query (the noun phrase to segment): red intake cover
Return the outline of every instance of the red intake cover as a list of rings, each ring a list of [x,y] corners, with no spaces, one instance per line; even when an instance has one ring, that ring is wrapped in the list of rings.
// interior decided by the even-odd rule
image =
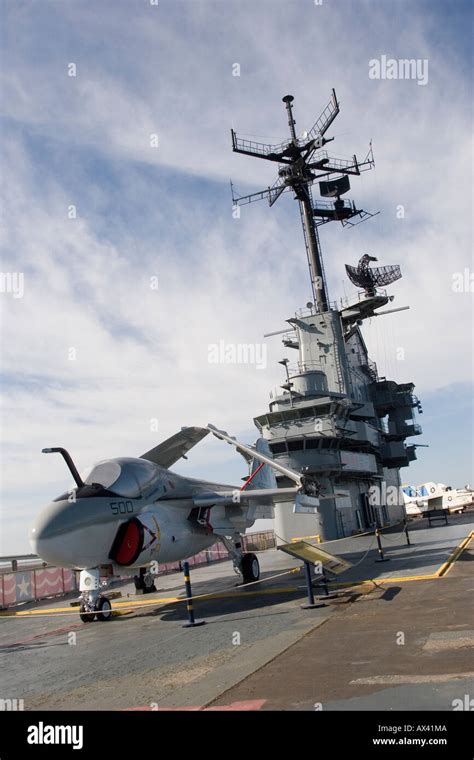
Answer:
[[[137,518],[133,518],[121,525],[118,531],[111,550],[109,557],[115,561],[118,565],[131,565],[138,557],[142,551],[144,540],[144,533],[143,526]]]

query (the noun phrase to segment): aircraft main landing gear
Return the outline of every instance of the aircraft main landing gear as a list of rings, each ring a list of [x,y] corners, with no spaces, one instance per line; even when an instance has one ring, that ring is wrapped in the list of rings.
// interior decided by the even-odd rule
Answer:
[[[147,568],[140,568],[138,576],[134,576],[135,589],[142,592],[144,594],[151,593],[157,591],[154,581],[154,577],[152,573],[149,572]]]
[[[260,570],[259,563],[258,559],[255,554],[251,553],[245,553],[242,557],[241,565],[241,569],[243,577],[244,583],[248,583],[253,582],[259,580],[260,574]]]
[[[221,539],[232,558],[235,572],[242,575],[244,585],[259,580],[260,572],[259,562],[257,556],[252,553],[243,553],[241,546],[240,534],[233,541],[226,537],[221,537]]]

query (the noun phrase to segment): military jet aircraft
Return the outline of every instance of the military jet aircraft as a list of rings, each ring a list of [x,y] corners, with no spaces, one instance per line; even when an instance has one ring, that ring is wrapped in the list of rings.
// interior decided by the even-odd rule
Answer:
[[[34,552],[50,564],[80,570],[80,615],[84,622],[109,620],[113,611],[100,580],[106,574],[111,577],[126,568],[136,570],[135,586],[145,592],[154,590],[154,575],[149,571],[150,565],[184,560],[220,541],[224,544],[233,560],[235,570],[241,574],[244,584],[258,580],[260,572],[256,554],[242,552],[241,536],[257,518],[273,517],[273,506],[276,502],[309,499],[316,508],[320,496],[317,482],[275,461],[265,440],[259,438],[254,448],[243,444],[209,424],[206,428],[187,427],[138,458],[125,457],[100,461],[80,476],[68,451],[59,447],[43,449],[44,453],[58,452],[62,455],[75,481],[75,487],[53,500],[40,514],[31,531],[30,539]],[[250,473],[242,486],[218,484],[179,475],[168,469],[210,433],[234,446],[248,462]],[[274,471],[280,472],[295,483],[294,487],[278,489]]]

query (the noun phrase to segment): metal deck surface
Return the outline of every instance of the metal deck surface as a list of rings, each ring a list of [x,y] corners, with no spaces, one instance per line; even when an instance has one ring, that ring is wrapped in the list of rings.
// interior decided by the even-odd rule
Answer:
[[[311,709],[322,699],[328,709],[393,709],[397,707],[443,709],[448,689],[472,693],[473,685],[460,687],[449,668],[452,656],[466,659],[464,670],[472,679],[473,614],[469,596],[473,584],[468,537],[474,529],[474,513],[450,517],[450,525],[426,528],[423,520],[411,531],[412,546],[407,546],[404,533],[388,533],[382,540],[389,562],[376,563],[378,555],[371,536],[323,545],[330,551],[350,559],[354,566],[336,581],[341,584],[332,586],[339,594],[325,607],[305,611],[299,607],[306,597],[304,576],[299,562],[273,549],[259,554],[264,582],[241,587],[229,561],[191,570],[193,595],[212,594],[195,602],[196,617],[207,620],[204,626],[192,629],[182,627],[187,617],[184,603],[176,600],[184,596],[182,577],[178,573],[158,578],[158,592],[137,598],[131,583],[120,588],[123,597],[113,601],[113,608],[121,614],[106,623],[83,624],[69,604],[73,597],[22,605],[11,609],[20,615],[0,617],[1,699],[21,699],[25,709],[202,709],[207,705],[212,709]],[[397,680],[396,657],[413,652],[414,640],[426,661],[437,665],[424,673],[429,679],[416,680],[419,671],[397,673],[409,680]],[[389,648],[383,674],[358,666],[356,676],[351,662],[367,661],[384,646]],[[275,674],[257,689],[245,687],[283,662],[282,658],[293,658],[291,668],[284,668],[277,688]],[[395,648],[394,636],[405,627],[415,639]],[[406,602],[393,619],[387,616],[390,609],[395,613],[401,600]],[[332,691],[331,683],[347,685],[346,691]],[[434,697],[433,688],[444,694],[440,705]],[[375,700],[370,695],[382,690],[385,696]],[[443,613],[435,608],[438,595]]]

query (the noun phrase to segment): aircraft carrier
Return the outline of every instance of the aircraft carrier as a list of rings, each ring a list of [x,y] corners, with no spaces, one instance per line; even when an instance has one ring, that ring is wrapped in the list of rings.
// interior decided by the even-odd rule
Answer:
[[[473,513],[453,516],[434,528],[425,516],[407,531],[398,471],[415,458],[415,447],[404,442],[421,432],[412,415],[420,406],[411,381],[402,384],[380,377],[364,343],[361,327],[366,319],[381,315],[394,298],[383,289],[402,274],[396,265],[372,267],[373,256],[362,254],[358,265],[347,264],[347,275],[359,289],[354,299],[338,304],[329,299],[318,228],[332,221],[348,226],[371,216],[340,196],[349,191],[349,179],[374,166],[372,147],[363,161],[330,158],[325,149],[327,131],[340,110],[335,91],[313,128],[301,138],[296,137],[292,95],[284,97],[291,137],[277,146],[267,146],[233,137],[233,150],[277,163],[277,182],[267,191],[233,199],[236,206],[267,198],[271,206],[283,192],[292,191],[299,205],[314,299],[292,317],[281,333],[285,350],[296,352],[295,366],[284,357],[285,383],[271,394],[270,409],[254,417],[275,458],[306,474],[317,495],[334,496],[295,513],[293,501],[275,507],[275,538],[256,546],[262,570],[260,581],[241,586],[226,556],[209,556],[190,569],[196,617],[207,624],[187,628],[186,592],[179,568],[157,578],[157,590],[143,597],[128,580],[117,583],[111,596],[113,616],[108,624],[82,625],[77,604],[77,579],[71,571],[56,570],[58,586],[44,599],[38,590],[52,568],[8,567],[1,575],[0,654],[3,659],[1,708],[9,710],[55,709],[134,710],[315,710],[428,709],[451,710],[459,694],[472,693],[474,674],[467,658],[474,641],[474,621],[464,602],[470,586],[469,562],[474,531]],[[303,604],[310,593],[300,558],[288,556],[273,545],[303,538],[345,560],[346,572],[315,588],[313,604]],[[396,631],[406,632],[407,646],[397,646]],[[314,201],[312,189],[317,181],[321,200]],[[423,609],[414,621],[413,612],[423,600]]]

